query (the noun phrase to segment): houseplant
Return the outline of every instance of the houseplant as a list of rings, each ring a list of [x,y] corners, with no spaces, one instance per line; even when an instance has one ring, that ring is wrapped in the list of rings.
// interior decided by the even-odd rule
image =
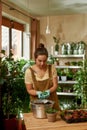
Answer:
[[[63,43],[61,44],[62,48],[61,46],[62,51],[61,49],[62,53],[61,51],[62,55],[66,55],[67,53],[68,48],[67,50],[67,44],[65,43]]]
[[[2,58],[0,54],[0,116],[1,128],[4,129],[3,121],[3,117],[4,113],[3,115],[2,101],[2,94],[3,84],[5,80],[5,75],[7,75],[7,68],[5,62],[1,61],[3,60],[1,59],[5,57],[3,55]],[[4,53],[6,52],[2,51],[0,52]]]
[[[3,54],[3,57],[0,57],[0,83],[2,86],[2,93],[1,91],[2,97],[2,106],[4,122],[6,124],[10,124],[10,128],[8,129],[11,129],[11,124],[15,124],[14,126],[16,127],[16,117],[18,113],[18,110],[23,110],[24,113],[26,107],[26,111],[28,109],[29,101],[29,97],[25,87],[24,80],[24,73],[22,72],[22,68],[26,62],[26,61],[22,59],[23,60],[14,61],[13,57],[12,59],[13,53],[12,55],[11,51],[9,56],[5,56],[5,52],[3,51],[0,52]],[[15,116],[15,123],[12,123],[12,118],[13,120]],[[7,121],[11,121],[11,123],[6,123]]]
[[[57,110],[53,108],[50,108],[46,110],[46,114],[47,116],[48,122],[55,122],[57,118]]]
[[[68,69],[67,68],[63,68],[62,70],[61,68],[61,79],[62,81],[66,81],[67,79]]]
[[[74,72],[75,74],[74,69],[68,69],[67,76],[67,80],[73,80],[74,74]]]
[[[54,35],[53,38],[53,39],[56,44],[55,43],[54,52],[56,56],[59,52],[59,44],[60,38],[57,39]]]
[[[79,41],[81,42],[78,42],[79,45],[78,50],[79,55],[80,54],[84,54],[86,46],[86,43],[84,41]]]
[[[57,71],[58,80],[61,80],[61,69],[59,68],[56,69]]]
[[[6,65],[7,69],[7,74],[5,76],[3,86],[3,94],[2,99],[3,103],[2,101],[3,105],[2,103],[3,111],[4,113],[7,118],[11,118],[9,117],[12,113],[13,116],[13,112],[15,114],[17,110],[16,109],[21,105],[19,105],[21,101],[20,101],[18,97],[14,97],[18,95],[16,94],[17,92],[15,89],[16,85],[16,81],[19,80],[17,79],[22,77],[22,73],[19,68],[18,66],[19,66],[18,62],[16,60],[15,62],[13,58],[12,57],[12,53],[10,53],[9,57],[5,57],[5,59],[3,59],[3,61]]]
[[[76,74],[75,77],[76,82],[77,80],[77,84],[74,84],[74,91],[76,94],[77,96],[76,97],[77,101],[78,99],[82,101],[79,102],[81,102],[80,107],[83,108],[87,108],[87,59],[86,61],[85,59],[83,68],[79,69]]]

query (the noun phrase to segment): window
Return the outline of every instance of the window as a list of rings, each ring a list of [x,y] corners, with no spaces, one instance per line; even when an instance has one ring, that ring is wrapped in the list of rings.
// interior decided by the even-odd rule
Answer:
[[[24,37],[23,41],[24,39],[23,44],[24,42],[23,47],[23,57],[26,59],[30,59],[30,34],[23,33],[23,39]]]
[[[4,26],[2,26],[2,49],[5,50],[7,56],[8,54],[9,56],[9,28]]]
[[[25,33],[24,30],[24,25],[17,22],[16,22],[4,17],[2,17],[2,50],[3,48],[6,52],[6,55],[9,55],[10,50],[12,50],[14,58],[17,59],[21,59],[19,58],[23,57],[27,59],[30,59],[30,33]],[[29,24],[26,24],[26,30],[29,30],[30,26]]]
[[[5,50],[7,56],[8,54],[9,56],[9,51],[12,50],[13,55],[14,59],[20,59],[21,56],[22,58],[22,31],[17,30],[15,29],[11,29],[11,35],[10,33],[10,29],[8,27],[2,26],[2,49]],[[10,43],[10,38],[11,40],[11,46]]]
[[[6,56],[7,54],[8,56],[11,49],[14,55],[14,58],[16,59],[18,58],[19,60],[22,56],[23,57],[27,59],[30,59],[30,33],[26,34],[24,31],[24,25],[17,22],[16,22],[4,17],[2,17],[2,50],[3,48],[6,52]],[[26,26],[28,31],[29,29],[29,23],[27,28],[27,24]]]
[[[7,54],[8,56],[11,49],[13,53],[13,57],[16,59],[20,59],[22,57],[26,57],[24,58],[29,59],[30,57],[30,36],[26,36],[28,35],[24,32],[24,25],[14,21],[10,20],[7,18],[3,17],[2,20],[2,50],[3,48],[6,52],[6,56]]]

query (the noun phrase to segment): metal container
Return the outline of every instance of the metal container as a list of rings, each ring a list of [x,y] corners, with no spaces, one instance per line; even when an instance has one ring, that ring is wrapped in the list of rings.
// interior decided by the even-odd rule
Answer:
[[[53,101],[44,99],[45,100],[36,100],[31,102],[31,107],[33,114],[35,118],[46,118],[46,109],[52,108],[54,104],[54,102]]]

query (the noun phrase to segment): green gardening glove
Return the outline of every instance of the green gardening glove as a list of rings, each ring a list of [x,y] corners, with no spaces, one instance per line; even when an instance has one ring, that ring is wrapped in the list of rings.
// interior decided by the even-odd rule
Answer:
[[[39,99],[45,99],[49,97],[50,95],[50,90],[45,90],[44,92],[38,91],[36,93]]]
[[[50,95],[50,90],[46,90],[43,92],[42,93],[43,96],[41,96],[45,99],[49,97]]]
[[[40,100],[42,96],[42,92],[41,91],[37,91],[36,94],[37,95]]]

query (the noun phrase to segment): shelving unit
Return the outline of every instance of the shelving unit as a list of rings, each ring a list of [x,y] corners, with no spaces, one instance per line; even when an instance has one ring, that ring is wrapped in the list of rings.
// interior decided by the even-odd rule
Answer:
[[[79,68],[83,68],[84,66],[84,64],[85,54],[81,54],[83,55],[56,55],[55,57],[55,55],[52,57],[60,59],[59,60],[59,65],[54,66],[57,68],[55,69],[64,69],[65,68],[70,69],[74,69],[78,70]],[[67,97],[68,100],[69,98],[71,103],[71,98],[73,100],[76,95],[73,91],[69,91],[68,88],[69,88],[73,89],[73,85],[77,83],[76,81],[72,80],[65,80],[67,81],[58,80],[58,85],[63,87],[60,88],[66,87],[65,88],[68,90],[64,91],[60,91],[58,92],[57,90],[57,94],[61,100],[61,97]],[[75,60],[74,61],[78,62],[76,61],[82,60],[83,62],[83,66],[73,65],[65,65],[63,61],[66,59],[68,62]],[[60,64],[60,63],[62,59],[62,63],[64,64]]]
[[[68,57],[79,58],[81,57],[86,58],[84,57],[85,55],[84,54],[80,55],[79,54],[77,55],[54,55],[53,57],[57,58],[61,57],[59,58],[65,58],[63,57],[67,58],[65,57],[70,58]]]
[[[74,68],[78,69],[79,68],[83,68],[80,66],[56,66],[56,68]]]
[[[58,81],[59,84],[73,84],[77,83],[77,81]]]
[[[57,95],[61,95],[70,96],[75,96],[77,95],[73,93],[69,93],[63,92],[65,93],[61,92],[57,92]]]

